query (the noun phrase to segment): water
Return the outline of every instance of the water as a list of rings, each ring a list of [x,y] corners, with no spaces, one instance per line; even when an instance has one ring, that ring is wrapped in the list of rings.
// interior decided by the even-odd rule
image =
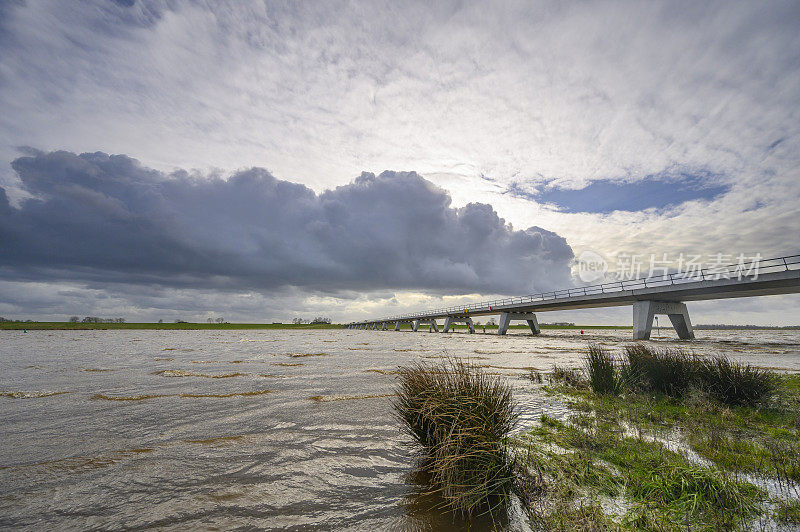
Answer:
[[[391,400],[396,366],[450,354],[469,358],[512,382],[522,413],[522,429],[543,413],[562,417],[566,411],[557,400],[544,397],[525,376],[531,367],[546,371],[554,365],[579,366],[587,342],[599,342],[615,349],[629,341],[630,331],[546,331],[537,339],[519,332],[507,336],[342,330],[186,331],[0,331],[0,528],[46,529],[231,528],[287,529],[430,530],[457,528],[423,496],[411,475],[416,454],[392,417]],[[679,344],[665,332],[658,345],[682,345],[702,354],[723,353],[762,366],[787,371],[800,371],[800,331],[698,331],[698,341]],[[500,528],[525,529],[524,519],[513,517]]]

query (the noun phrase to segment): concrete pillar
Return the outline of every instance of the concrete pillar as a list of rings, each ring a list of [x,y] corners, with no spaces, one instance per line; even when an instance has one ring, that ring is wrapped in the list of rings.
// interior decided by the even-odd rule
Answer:
[[[445,318],[445,322],[443,328],[443,332],[445,333],[449,332],[450,329],[453,324],[453,319],[450,315]]]
[[[428,324],[430,327],[431,332],[439,332],[439,330],[437,322],[435,319],[420,319],[416,321],[420,324]],[[416,326],[419,327],[419,325]]]
[[[636,301],[633,305],[633,338],[636,340],[645,340],[650,338],[653,319],[656,314],[667,314],[680,339],[694,339],[695,337],[686,305],[681,302],[657,301]]]
[[[449,332],[449,329],[454,326],[455,323],[462,322],[467,324],[469,330],[474,333],[474,326],[471,317],[466,317],[448,316],[447,318],[446,316],[443,332]]]
[[[394,331],[399,331],[400,329],[400,321],[396,321],[394,329]]]
[[[541,333],[535,313],[502,313],[500,317],[497,335],[505,335],[512,320],[519,320],[526,321],[533,335],[537,335]]]
[[[386,331],[387,329],[387,322],[384,322],[381,329],[382,331]]]
[[[412,323],[412,330],[413,332],[417,332],[419,328],[420,322],[420,320],[413,320]]]

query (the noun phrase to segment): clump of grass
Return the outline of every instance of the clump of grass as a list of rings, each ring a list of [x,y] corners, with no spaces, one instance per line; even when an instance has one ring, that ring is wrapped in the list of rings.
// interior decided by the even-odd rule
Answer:
[[[583,379],[579,370],[568,368],[554,364],[549,377],[550,383],[562,383],[575,388],[580,387],[583,383]]]
[[[787,502],[783,501],[778,504],[778,508],[776,514],[777,519],[780,523],[787,524],[800,525],[800,501],[795,501]]]
[[[698,376],[703,388],[707,393],[721,402],[731,405],[737,405],[756,406],[769,400],[775,393],[777,387],[775,380],[769,371],[757,368],[747,364],[735,363],[723,355],[701,361],[699,365]]]
[[[647,391],[661,393],[675,397],[683,397],[696,381],[698,363],[697,358],[681,350],[661,349],[653,349],[641,344],[625,346],[627,363],[622,371],[626,379],[632,387]]]
[[[619,372],[615,365],[613,357],[608,351],[597,345],[589,345],[589,350],[585,362],[590,384],[593,391],[598,394],[608,394],[615,395],[619,394],[622,389],[622,380]]]
[[[515,462],[505,443],[518,418],[513,401],[511,388],[505,381],[485,374],[475,365],[455,359],[448,359],[438,364],[420,363],[400,368],[395,413],[408,433],[422,448],[425,454],[424,467],[429,472],[434,491],[440,494],[447,508],[466,518],[487,513],[493,514],[506,507],[518,472]]]

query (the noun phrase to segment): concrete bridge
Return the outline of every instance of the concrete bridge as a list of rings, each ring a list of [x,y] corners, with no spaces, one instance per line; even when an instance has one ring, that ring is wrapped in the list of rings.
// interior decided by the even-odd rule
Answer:
[[[448,332],[455,323],[465,323],[474,332],[472,318],[476,316],[499,315],[498,334],[506,334],[511,321],[525,321],[534,335],[541,333],[536,313],[549,311],[631,305],[633,309],[633,339],[646,339],[650,337],[654,315],[667,314],[680,339],[694,339],[694,334],[686,303],[694,301],[800,293],[800,255],[788,256],[710,269],[699,269],[691,272],[666,274],[662,276],[628,280],[497,300],[349,323],[345,328],[362,329],[400,330],[401,323],[410,323],[414,332],[422,325],[429,325],[432,331],[439,331],[438,320],[444,319],[443,332]]]

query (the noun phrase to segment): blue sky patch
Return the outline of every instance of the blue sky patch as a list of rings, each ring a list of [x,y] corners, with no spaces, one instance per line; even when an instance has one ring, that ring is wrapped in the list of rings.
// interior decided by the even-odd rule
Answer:
[[[635,182],[614,181],[605,179],[594,181],[583,189],[574,190],[544,185],[535,192],[529,192],[514,184],[508,188],[507,193],[542,203],[554,205],[560,212],[575,213],[609,213],[615,211],[639,211],[651,208],[659,209],[678,205],[693,200],[712,200],[730,190],[730,185],[720,183],[712,173],[699,173],[664,176],[660,175],[652,175]]]

